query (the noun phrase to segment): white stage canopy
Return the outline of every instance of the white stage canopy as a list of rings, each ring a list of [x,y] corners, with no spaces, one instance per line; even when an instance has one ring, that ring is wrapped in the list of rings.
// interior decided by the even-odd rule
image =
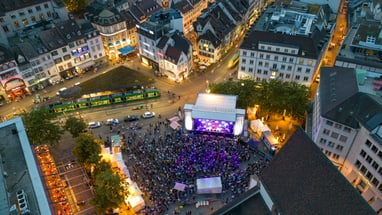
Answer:
[[[192,109],[192,118],[200,118],[218,120],[223,120],[232,122],[236,121],[236,112],[237,114],[236,104],[237,96],[231,95],[211,94],[199,93],[196,102]]]
[[[222,191],[222,186],[221,177],[212,177],[210,178],[203,178],[197,179],[197,193],[200,194],[206,194],[217,193],[221,193]]]

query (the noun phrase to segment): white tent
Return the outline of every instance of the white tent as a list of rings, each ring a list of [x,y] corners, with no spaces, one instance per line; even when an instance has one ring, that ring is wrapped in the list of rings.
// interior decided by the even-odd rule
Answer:
[[[182,183],[176,182],[174,188],[173,189],[180,191],[184,191],[186,186],[186,185]]]
[[[258,119],[256,120],[252,120],[251,122],[251,126],[250,124],[251,129],[259,135],[260,135],[264,132],[266,131],[270,131],[269,127],[262,122],[262,121]]]
[[[171,122],[169,126],[173,129],[175,129],[173,130],[177,129],[180,125],[178,122],[174,121],[172,122]]]
[[[221,177],[211,177],[209,178],[205,178],[197,179],[197,193],[200,194],[206,194],[217,193],[221,193],[222,191],[222,186]]]
[[[142,209],[145,205],[145,203],[143,197],[140,195],[135,195],[137,196],[128,195],[130,196],[125,199],[125,202],[129,204],[135,212],[136,212]]]

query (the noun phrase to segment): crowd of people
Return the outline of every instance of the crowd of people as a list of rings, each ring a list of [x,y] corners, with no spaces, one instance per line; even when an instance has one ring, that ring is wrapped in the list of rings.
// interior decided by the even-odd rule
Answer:
[[[128,130],[126,134],[122,134],[126,137],[123,151],[129,156],[128,164],[132,179],[138,183],[144,194],[149,200],[142,212],[148,214],[161,214],[168,211],[171,205],[178,202],[187,203],[185,202],[194,203],[197,196],[197,188],[195,183],[198,178],[216,177],[221,177],[223,193],[230,197],[223,200],[227,203],[245,191],[249,184],[250,175],[259,174],[262,168],[264,168],[267,162],[260,158],[255,159],[254,154],[247,145],[242,144],[233,136],[199,133],[185,132],[181,129],[174,130],[169,127],[169,122],[160,120],[157,123],[149,125],[148,129],[136,130]],[[176,182],[187,185],[185,191],[179,191],[173,188]]]

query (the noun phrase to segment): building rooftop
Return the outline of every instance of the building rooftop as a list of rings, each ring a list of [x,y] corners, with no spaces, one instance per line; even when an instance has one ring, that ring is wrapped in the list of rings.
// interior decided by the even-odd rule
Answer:
[[[0,137],[3,141],[0,141],[0,155],[2,162],[0,166],[3,174],[0,175],[0,193],[1,199],[0,214],[9,214],[9,210],[13,203],[14,205],[17,199],[16,194],[17,191],[22,190],[27,194],[27,201],[31,214],[41,215],[52,214],[49,205],[39,173],[34,156],[31,149],[21,117],[17,117],[7,121],[0,123]]]
[[[283,54],[288,55],[293,55],[293,56],[297,55],[302,57],[311,58],[317,59],[319,55],[320,50],[318,50],[315,41],[311,38],[306,36],[296,35],[290,35],[278,33],[260,31],[254,30],[246,36],[241,45],[239,49],[256,50],[260,50],[259,43],[264,43],[282,46],[286,47],[290,46],[299,49],[298,53],[294,54],[288,53],[283,52]],[[271,52],[273,51],[263,50],[261,51],[267,52]]]
[[[327,158],[304,131],[302,128],[297,128],[294,134],[288,139],[286,143],[260,174],[260,180],[275,206],[275,213],[286,215],[305,214],[319,215],[342,214],[352,215],[365,214],[376,214],[368,204],[346,179]]]
[[[65,38],[63,38],[56,28],[51,28],[53,29],[50,29],[38,32],[38,36],[40,40],[46,48],[50,51],[57,49],[61,47],[66,46],[67,42],[66,44]]]
[[[15,0],[11,1],[1,1],[0,6],[0,14],[3,15],[7,12],[25,8],[39,4],[46,2],[46,3],[50,4],[50,1],[48,0],[27,0],[29,1],[21,0]]]

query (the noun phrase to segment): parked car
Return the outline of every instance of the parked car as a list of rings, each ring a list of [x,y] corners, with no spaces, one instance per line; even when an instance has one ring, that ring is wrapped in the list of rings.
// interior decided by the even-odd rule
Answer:
[[[115,118],[110,118],[112,119],[107,119],[106,124],[109,125],[115,125],[119,123],[119,120]]]
[[[144,112],[146,113],[142,114],[142,118],[146,119],[149,118],[155,117],[155,113],[153,112]]]
[[[89,122],[88,124],[88,128],[91,129],[97,128],[101,127],[101,123],[99,122]]]
[[[68,88],[64,87],[60,89],[59,90],[56,94],[58,96],[62,94],[65,90],[68,90],[66,89]]]
[[[139,120],[139,116],[137,115],[129,115],[125,117],[124,118],[125,123],[126,122],[135,121]]]

